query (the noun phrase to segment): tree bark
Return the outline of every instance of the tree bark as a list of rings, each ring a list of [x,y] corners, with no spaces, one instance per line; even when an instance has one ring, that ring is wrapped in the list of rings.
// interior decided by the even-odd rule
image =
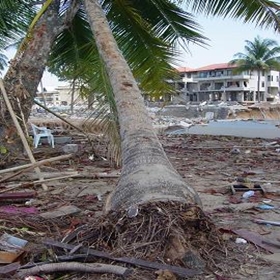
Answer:
[[[54,0],[42,15],[29,35],[29,41],[17,53],[14,59],[11,60],[9,68],[4,78],[4,85],[7,92],[14,111],[20,121],[21,125],[26,122],[30,114],[36,92],[46,66],[50,51],[55,39],[62,29],[64,23],[59,15],[60,1],[58,0]],[[13,161],[13,155],[17,155],[22,152],[22,146],[8,111],[0,97],[0,142],[7,150],[11,161]],[[0,154],[0,166],[8,163],[7,154]],[[21,116],[25,119],[23,121]]]
[[[120,179],[115,189],[107,202],[107,210],[122,207],[129,207],[134,205],[156,200],[161,201],[170,200],[188,203],[194,203],[202,205],[196,191],[189,186],[172,166],[165,153],[152,125],[151,120],[145,107],[143,98],[136,82],[128,65],[120,51],[113,36],[105,15],[97,0],[85,0],[85,5],[90,25],[94,35],[98,50],[105,63],[114,94],[118,113],[120,128],[122,155],[122,170]]]

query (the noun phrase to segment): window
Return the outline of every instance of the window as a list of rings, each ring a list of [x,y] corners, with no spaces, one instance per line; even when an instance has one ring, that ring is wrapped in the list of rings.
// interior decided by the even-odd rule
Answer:
[[[232,74],[232,70],[227,70],[227,76],[231,76]]]
[[[200,86],[200,90],[210,90],[211,86],[211,84],[209,83],[202,83]]]
[[[265,76],[265,72],[266,71],[262,70],[262,76]]]
[[[199,74],[199,78],[206,78],[207,76],[207,72],[200,72]]]
[[[271,76],[269,74],[267,77],[267,81],[270,82],[271,80]]]
[[[262,81],[261,86],[264,87],[265,85],[264,81],[263,83]]]

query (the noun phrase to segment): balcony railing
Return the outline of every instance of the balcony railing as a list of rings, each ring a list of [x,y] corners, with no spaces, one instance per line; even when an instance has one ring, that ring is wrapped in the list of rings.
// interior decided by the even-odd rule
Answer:
[[[216,87],[210,86],[208,87],[201,87],[197,90],[200,91],[221,91],[219,92],[227,91],[225,92],[234,91],[249,91],[250,89],[250,87],[240,86],[239,87],[237,86],[221,87]]]
[[[205,80],[222,80],[226,79],[230,80],[239,79],[248,79],[253,78],[253,76],[249,77],[251,76],[247,74],[239,74],[235,75],[221,74],[223,75],[218,75],[214,76],[210,75],[200,76],[199,75],[193,76],[193,79],[198,81]]]

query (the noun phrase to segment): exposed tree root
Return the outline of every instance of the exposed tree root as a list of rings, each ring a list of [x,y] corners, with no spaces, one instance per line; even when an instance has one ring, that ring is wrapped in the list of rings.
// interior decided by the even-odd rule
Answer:
[[[100,218],[91,228],[88,228],[77,236],[77,242],[85,242],[93,248],[109,252],[116,256],[132,256],[137,258],[166,263],[193,269],[198,269],[208,272],[226,274],[235,269],[239,262],[235,260],[222,236],[208,217],[203,212],[200,208],[194,205],[187,205],[176,202],[155,202],[139,206],[138,213],[136,217],[130,217],[128,211],[124,210],[109,213],[105,216]],[[230,267],[227,262],[232,262]]]

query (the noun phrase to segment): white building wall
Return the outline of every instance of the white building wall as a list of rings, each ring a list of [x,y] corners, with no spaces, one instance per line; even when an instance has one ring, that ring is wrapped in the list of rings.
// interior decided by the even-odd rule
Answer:
[[[219,68],[223,75],[216,75],[218,70],[214,67],[213,71],[209,68],[210,69],[198,71],[195,68],[194,71],[188,70],[187,73],[181,73],[182,81],[185,86],[183,91],[184,93],[188,92],[188,94],[197,93],[191,98],[200,101],[216,99],[218,95],[220,99],[224,101],[231,100],[236,100],[240,102],[247,101],[252,101],[256,102],[258,99],[257,93],[258,89],[258,75],[257,71],[247,72],[236,74],[228,74],[233,72],[231,70]],[[270,71],[268,72],[262,72],[260,78],[260,86],[259,88],[261,101],[265,101],[269,98],[272,99],[279,96],[279,86],[280,76],[278,71]],[[187,85],[193,83],[198,87],[190,92]],[[224,86],[219,89],[216,83],[224,83]],[[186,101],[190,101],[190,94],[186,99]],[[212,71],[215,75],[210,75]],[[209,87],[205,85],[209,83]]]

